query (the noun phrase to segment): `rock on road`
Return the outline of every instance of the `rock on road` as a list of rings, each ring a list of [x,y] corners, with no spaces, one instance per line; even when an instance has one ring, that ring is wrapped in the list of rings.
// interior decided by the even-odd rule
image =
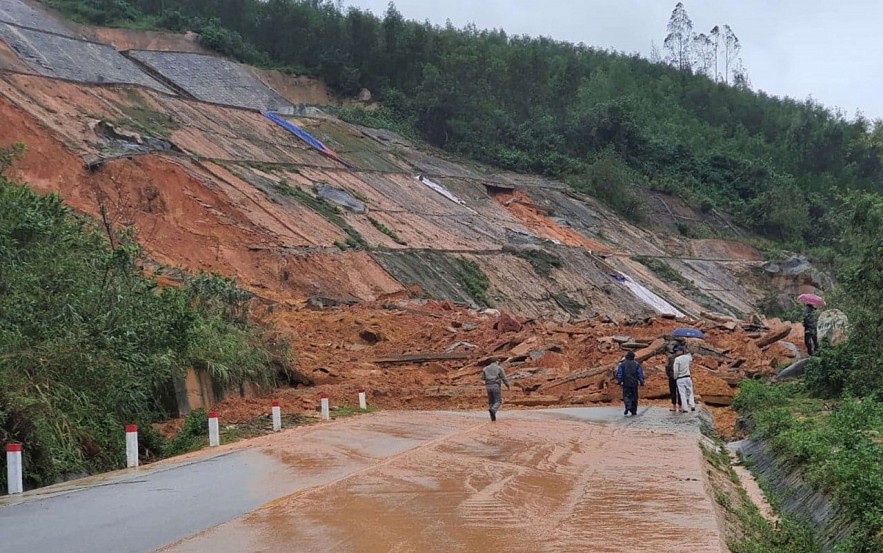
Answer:
[[[493,550],[511,552],[717,552],[727,551],[706,486],[696,416],[672,414],[661,408],[643,409],[639,417],[625,418],[613,407],[502,412],[499,421],[493,424],[473,412],[386,412],[282,432],[178,460],[0,500],[0,534],[9,551],[92,551],[189,553],[194,552],[464,552]]]

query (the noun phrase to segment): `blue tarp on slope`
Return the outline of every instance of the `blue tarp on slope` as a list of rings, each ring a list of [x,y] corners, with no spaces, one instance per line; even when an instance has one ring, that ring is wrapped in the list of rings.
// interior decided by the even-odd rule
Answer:
[[[274,113],[270,112],[264,112],[263,115],[269,119],[290,132],[305,142],[324,153],[333,153],[323,143],[296,125]]]
[[[274,113],[270,112],[263,112],[263,115],[272,121],[293,134],[311,146],[323,153],[349,167],[349,165],[339,158],[337,154],[317,139],[293,123]]]

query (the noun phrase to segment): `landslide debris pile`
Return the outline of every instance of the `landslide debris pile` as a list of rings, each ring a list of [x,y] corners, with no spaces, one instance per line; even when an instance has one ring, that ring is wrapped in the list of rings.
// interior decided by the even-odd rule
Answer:
[[[668,400],[668,386],[664,371],[670,332],[686,325],[704,330],[704,340],[687,340],[694,357],[693,374],[697,392],[708,405],[728,406],[740,379],[768,377],[800,354],[788,340],[798,338],[799,330],[778,320],[762,321],[755,316],[742,321],[710,313],[700,320],[668,317],[651,317],[618,321],[603,317],[565,323],[546,318],[522,320],[504,311],[463,309],[446,302],[400,301],[383,303],[367,302],[352,306],[269,315],[274,322],[291,330],[290,338],[298,354],[297,369],[314,382],[315,386],[281,391],[284,409],[315,410],[320,393],[327,393],[337,405],[352,405],[359,390],[366,390],[371,404],[387,408],[423,409],[446,408],[479,408],[487,401],[478,376],[483,366],[495,360],[505,367],[513,388],[506,396],[506,404],[524,406],[560,406],[618,402],[619,390],[612,382],[613,368],[627,350],[633,350],[644,367],[648,380],[640,395],[647,400]],[[230,399],[221,405],[222,418],[232,421],[267,415],[263,399]]]

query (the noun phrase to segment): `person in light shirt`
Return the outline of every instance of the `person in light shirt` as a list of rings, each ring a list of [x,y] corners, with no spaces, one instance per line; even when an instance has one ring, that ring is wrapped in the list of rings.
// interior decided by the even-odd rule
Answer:
[[[690,365],[692,360],[692,356],[680,343],[676,348],[676,352],[677,356],[674,360],[673,367],[673,375],[678,387],[678,391],[681,401],[681,408],[680,412],[686,413],[688,405],[691,411],[695,411],[696,406],[690,369]]]

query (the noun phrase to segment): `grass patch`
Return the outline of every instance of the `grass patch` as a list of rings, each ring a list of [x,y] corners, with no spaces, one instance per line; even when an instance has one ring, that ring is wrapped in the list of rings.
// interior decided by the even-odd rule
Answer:
[[[549,278],[553,269],[563,267],[564,263],[557,255],[542,249],[530,249],[504,248],[504,251],[528,261],[531,265],[535,273],[546,278]]]
[[[172,132],[181,127],[171,115],[153,110],[139,91],[124,89],[122,94],[129,104],[120,108],[125,117],[112,122],[115,126],[126,127],[145,135],[156,137],[169,138]]]
[[[345,232],[347,238],[335,242],[335,246],[342,250],[351,249],[367,249],[367,244],[357,231],[348,224],[341,214],[340,209],[322,198],[314,196],[299,188],[290,185],[283,179],[273,184],[273,188],[278,192],[290,197],[314,211]]]
[[[391,238],[394,242],[400,245],[407,245],[405,241],[400,238],[395,231],[387,227],[372,217],[368,217],[369,222],[379,231],[384,234]]]
[[[475,261],[464,258],[457,258],[458,269],[457,276],[471,298],[479,305],[484,307],[488,307],[492,304],[487,294],[487,290],[489,286],[489,281],[487,276]]]
[[[552,294],[552,298],[565,310],[574,315],[579,315],[586,306],[583,304],[572,298],[563,292],[559,292]]]
[[[273,433],[272,426],[272,419],[268,416],[262,416],[248,421],[225,425],[220,428],[220,436],[222,444],[231,443],[238,441],[257,437]],[[283,430],[315,423],[317,419],[297,414],[282,414],[281,418]]]
[[[360,409],[358,405],[344,405],[335,407],[330,410],[330,414],[333,419],[342,418],[346,418],[354,416],[376,412],[380,409],[370,405],[364,410]]]

